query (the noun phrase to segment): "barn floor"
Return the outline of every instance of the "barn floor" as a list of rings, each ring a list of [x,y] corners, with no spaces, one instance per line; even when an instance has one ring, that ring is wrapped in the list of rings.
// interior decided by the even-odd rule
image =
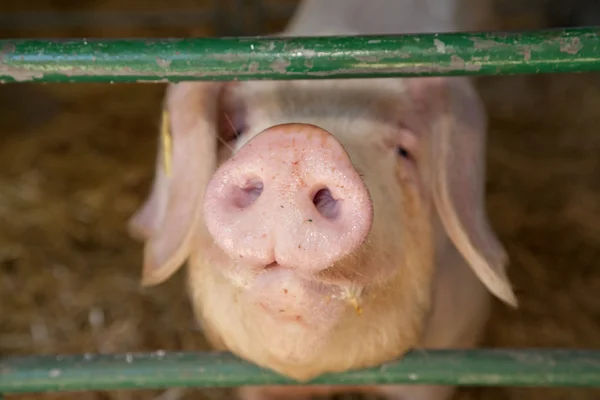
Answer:
[[[188,301],[182,289],[182,272],[160,287],[140,289],[141,246],[127,236],[125,223],[147,193],[153,172],[159,113],[164,85],[105,85],[101,84],[43,85],[0,85],[0,351],[0,355],[67,353],[97,353],[162,350],[200,350],[206,345],[195,326]],[[500,347],[560,347],[600,349],[600,275],[597,271],[600,247],[600,75],[578,75],[482,78],[477,82],[491,115],[488,202],[491,218],[511,257],[510,276],[518,291],[521,308],[515,311],[496,303],[485,344]],[[460,390],[456,399],[598,400],[600,390],[487,388]],[[191,34],[183,28],[152,29],[131,26],[123,28],[1,31],[2,37],[158,36]],[[6,397],[10,399],[158,399],[162,391],[112,392]],[[29,9],[76,9],[69,0],[47,2],[30,0]],[[122,8],[122,2],[86,2],[86,8]],[[162,399],[181,394],[183,399],[197,398],[199,392],[168,391]],[[191,35],[212,35],[211,27],[197,28]],[[128,3],[128,9],[144,9],[144,3]],[[18,6],[2,2],[0,13]]]

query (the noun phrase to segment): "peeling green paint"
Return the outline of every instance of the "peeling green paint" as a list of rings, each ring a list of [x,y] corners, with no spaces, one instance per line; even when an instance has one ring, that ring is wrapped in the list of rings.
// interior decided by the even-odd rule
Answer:
[[[451,33],[390,36],[314,37],[285,38],[269,37],[169,39],[67,40],[0,40],[0,82],[174,82],[190,80],[211,80],[310,79],[477,75],[501,75],[600,71],[600,28],[572,28],[568,29],[522,32]]]

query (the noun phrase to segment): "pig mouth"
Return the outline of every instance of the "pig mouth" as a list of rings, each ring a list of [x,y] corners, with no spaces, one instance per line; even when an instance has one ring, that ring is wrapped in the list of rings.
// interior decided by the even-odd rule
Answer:
[[[326,317],[336,319],[340,314],[345,312],[360,313],[360,305],[363,292],[363,287],[346,280],[334,281],[324,279],[317,274],[287,267],[276,260],[268,264],[251,268],[246,265],[239,265],[232,270],[221,271],[232,284],[241,290],[240,294],[245,300],[247,304],[253,304],[262,312],[281,322],[287,321],[311,326],[325,323],[322,319]]]
[[[272,289],[276,284],[276,277],[285,275],[287,280],[292,280],[301,284],[312,292],[331,296],[337,299],[344,297],[343,293],[348,291],[352,287],[355,292],[358,286],[363,287],[353,282],[338,275],[336,277],[324,275],[322,271],[315,272],[302,270],[284,265],[275,260],[268,264],[258,265],[250,267],[246,264],[240,263],[231,268],[220,269],[220,273],[235,286],[243,290],[252,290],[253,285],[261,281],[272,282],[264,289]]]
[[[321,271],[317,273],[307,272],[303,272],[297,269],[284,266],[276,261],[274,261],[262,267],[256,275],[256,279],[259,279],[260,277],[267,278],[272,274],[279,273],[284,271],[291,276],[293,276],[293,279],[303,283],[303,285],[310,287],[312,291],[315,291],[321,294],[331,294],[338,298],[342,295],[337,292],[343,291],[345,287],[349,284],[347,281],[331,279],[324,279]]]

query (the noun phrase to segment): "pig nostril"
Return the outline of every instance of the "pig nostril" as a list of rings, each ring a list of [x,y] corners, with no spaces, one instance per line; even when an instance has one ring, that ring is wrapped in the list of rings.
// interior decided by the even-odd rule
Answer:
[[[313,203],[321,215],[328,219],[333,219],[337,217],[339,213],[339,202],[334,199],[329,189],[325,188],[317,191],[313,198]]]
[[[254,203],[261,194],[263,190],[263,184],[261,180],[256,179],[252,179],[247,181],[245,185],[234,188],[233,192],[233,201],[236,207],[242,209],[247,207]]]

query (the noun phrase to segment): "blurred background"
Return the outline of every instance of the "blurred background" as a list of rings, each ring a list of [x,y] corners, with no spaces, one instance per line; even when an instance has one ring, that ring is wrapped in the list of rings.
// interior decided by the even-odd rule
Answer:
[[[163,84],[20,84],[0,86],[0,355],[68,353],[102,353],[165,350],[201,350],[207,347],[193,320],[180,273],[161,286],[145,289],[139,288],[142,248],[126,234],[126,222],[145,197],[152,179]],[[600,78],[599,74],[559,75],[478,78],[477,84],[490,113],[488,207],[491,219],[511,257],[510,276],[516,287],[522,308],[514,311],[496,302],[484,345],[500,347],[539,347],[600,348],[600,188]],[[291,0],[127,0],[43,0],[15,1],[0,1],[0,38],[32,38],[209,36],[266,34],[282,29],[297,3]],[[600,2],[581,0],[499,0],[491,5],[492,14],[483,29],[528,29],[600,23]],[[456,399],[599,400],[600,390],[565,389],[462,388]],[[226,391],[130,391],[11,396],[7,399],[189,399],[230,398]]]

